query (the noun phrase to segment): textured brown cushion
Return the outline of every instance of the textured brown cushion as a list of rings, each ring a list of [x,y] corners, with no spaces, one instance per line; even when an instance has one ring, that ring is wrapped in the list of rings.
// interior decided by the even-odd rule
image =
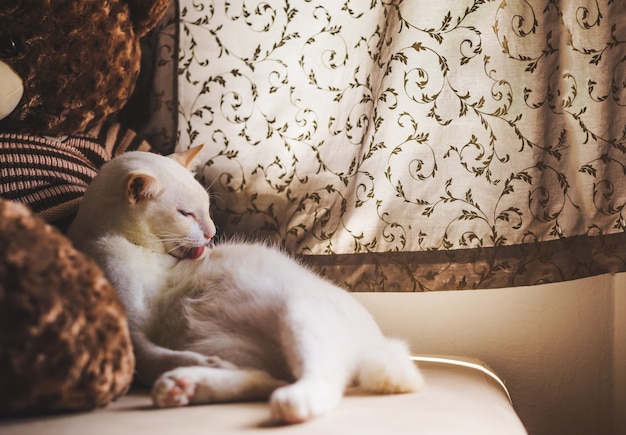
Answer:
[[[105,405],[126,391],[132,379],[134,361],[124,308],[115,291],[94,262],[74,249],[68,239],[18,202],[0,200],[0,415],[10,415],[85,410]]]

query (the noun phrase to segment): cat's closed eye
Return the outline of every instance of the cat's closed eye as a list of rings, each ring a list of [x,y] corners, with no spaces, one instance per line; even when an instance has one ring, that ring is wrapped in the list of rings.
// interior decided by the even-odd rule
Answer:
[[[187,211],[183,209],[178,209],[178,213],[185,217],[193,217],[195,218],[194,214],[191,212]]]

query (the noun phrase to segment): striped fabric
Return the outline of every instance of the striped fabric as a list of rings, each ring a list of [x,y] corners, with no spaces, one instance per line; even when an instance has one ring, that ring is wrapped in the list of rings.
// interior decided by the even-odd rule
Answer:
[[[98,126],[84,134],[72,136],[62,139],[6,133],[0,133],[0,197],[25,204],[49,222],[54,223],[70,218],[75,213],[86,188],[101,166],[111,158],[130,150],[138,150],[151,151],[150,145],[131,130],[123,128],[117,123]]]

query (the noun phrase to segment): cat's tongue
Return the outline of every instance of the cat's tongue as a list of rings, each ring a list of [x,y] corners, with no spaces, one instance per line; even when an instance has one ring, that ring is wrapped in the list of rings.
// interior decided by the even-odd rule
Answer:
[[[202,256],[204,252],[205,248],[205,246],[196,246],[198,247],[194,247],[184,248],[182,251],[182,258],[194,260]]]

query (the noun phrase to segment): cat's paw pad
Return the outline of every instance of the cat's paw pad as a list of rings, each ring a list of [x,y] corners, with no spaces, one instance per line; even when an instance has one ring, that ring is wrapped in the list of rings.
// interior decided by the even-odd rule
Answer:
[[[158,407],[171,407],[184,406],[189,404],[195,393],[196,388],[196,384],[189,379],[174,372],[167,372],[160,377],[155,383],[152,390],[152,397],[154,405]]]
[[[327,389],[322,386],[311,383],[297,383],[276,389],[270,398],[272,417],[275,421],[286,423],[299,423],[304,422],[327,412],[336,406],[342,395],[333,389]]]

